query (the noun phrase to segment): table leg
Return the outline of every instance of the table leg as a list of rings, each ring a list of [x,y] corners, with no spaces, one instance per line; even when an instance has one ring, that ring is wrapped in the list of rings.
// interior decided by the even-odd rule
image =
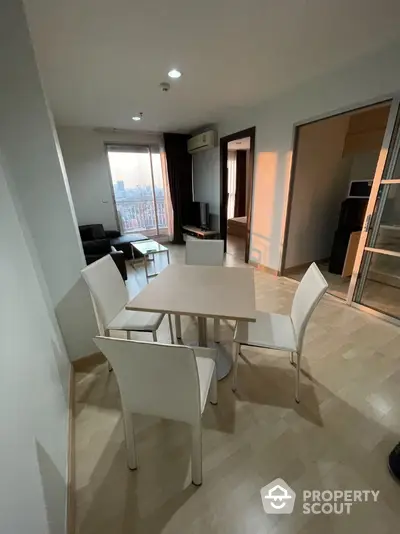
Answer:
[[[217,351],[216,365],[216,369],[217,379],[221,380],[227,376],[230,372],[232,367],[233,362],[232,360],[232,356],[225,348],[222,344],[216,344],[215,347]]]
[[[230,352],[224,344],[222,343],[207,342],[207,321],[205,317],[198,317],[198,346],[203,347],[215,348],[217,353],[216,358],[216,367],[217,379],[220,380],[226,377],[229,373],[232,367],[232,356]]]
[[[198,338],[199,346],[202,347],[207,347],[207,325],[206,318],[204,317],[198,317]]]

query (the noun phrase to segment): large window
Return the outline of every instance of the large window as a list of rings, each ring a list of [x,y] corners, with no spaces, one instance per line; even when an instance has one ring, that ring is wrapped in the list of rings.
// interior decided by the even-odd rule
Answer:
[[[161,235],[167,232],[167,225],[164,184],[162,173],[161,159],[159,151],[153,147],[126,146],[108,146],[107,149],[112,179],[115,200],[121,226],[124,233],[139,232],[149,235]]]

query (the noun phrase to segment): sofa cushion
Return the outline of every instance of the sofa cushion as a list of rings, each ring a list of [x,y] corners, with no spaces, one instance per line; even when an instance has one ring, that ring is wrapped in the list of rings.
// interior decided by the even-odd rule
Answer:
[[[148,240],[148,238],[142,234],[126,234],[119,237],[113,238],[111,238],[111,245],[115,246],[128,243]]]
[[[83,241],[82,240],[82,244],[85,255],[104,255],[109,254],[111,250],[110,239],[95,239],[97,240]]]
[[[79,230],[82,241],[88,241],[98,239],[103,239],[107,237],[102,224],[93,224],[89,225],[85,225],[79,226]]]

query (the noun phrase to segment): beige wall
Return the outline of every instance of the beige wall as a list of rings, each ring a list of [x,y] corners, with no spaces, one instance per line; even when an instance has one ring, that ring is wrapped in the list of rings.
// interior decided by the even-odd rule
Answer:
[[[347,195],[348,183],[348,172],[344,167],[345,161],[341,159],[349,122],[349,116],[341,116],[307,125],[300,128],[295,169],[293,195],[292,199],[285,268],[296,266],[309,262],[329,258],[335,230],[337,226],[341,203]]]
[[[220,137],[254,126],[256,127],[255,165],[255,174],[250,251],[250,259],[273,269],[279,269],[282,255],[287,205],[287,198],[292,158],[294,125],[304,123],[340,111],[353,109],[378,100],[382,101],[400,89],[400,70],[397,65],[400,51],[400,40],[383,49],[360,58],[330,74],[320,76],[254,107],[231,110],[217,125],[218,133]]]

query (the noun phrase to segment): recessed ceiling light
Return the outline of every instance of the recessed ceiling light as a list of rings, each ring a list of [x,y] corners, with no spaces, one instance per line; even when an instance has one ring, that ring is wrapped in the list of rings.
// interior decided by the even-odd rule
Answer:
[[[180,78],[182,74],[179,70],[175,69],[173,69],[168,72],[168,76],[172,78]]]
[[[140,114],[139,112],[139,114],[132,117],[132,120],[136,121],[140,121],[142,119],[143,115],[142,111]]]

